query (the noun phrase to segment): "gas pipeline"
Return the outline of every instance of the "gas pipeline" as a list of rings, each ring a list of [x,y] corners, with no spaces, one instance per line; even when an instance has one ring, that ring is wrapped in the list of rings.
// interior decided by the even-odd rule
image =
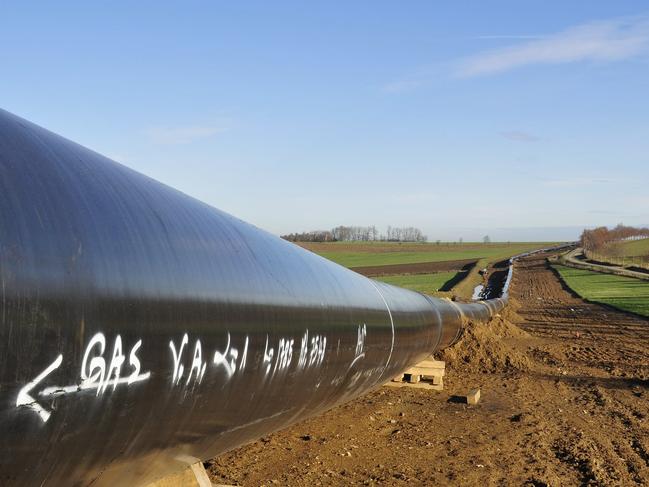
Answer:
[[[486,319],[506,305],[507,297],[465,304],[432,297],[368,279],[14,115],[0,109],[0,485],[142,485],[201,460],[205,460],[368,392],[458,338],[465,319]]]

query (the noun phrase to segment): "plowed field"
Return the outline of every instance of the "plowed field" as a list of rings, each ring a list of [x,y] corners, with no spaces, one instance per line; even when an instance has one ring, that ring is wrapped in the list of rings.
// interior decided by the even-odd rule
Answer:
[[[460,271],[462,270],[467,271],[473,267],[477,261],[476,259],[466,259],[464,260],[458,260],[435,262],[428,262],[405,264],[397,264],[374,266],[368,266],[352,267],[351,270],[366,276],[371,277],[401,274],[424,274],[437,272]]]

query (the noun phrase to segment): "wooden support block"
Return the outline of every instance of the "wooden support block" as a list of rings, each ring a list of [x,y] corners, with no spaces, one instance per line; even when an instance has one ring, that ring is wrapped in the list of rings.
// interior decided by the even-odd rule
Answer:
[[[438,390],[443,390],[443,378],[445,374],[445,362],[427,359],[408,369],[403,373],[393,378],[391,382],[384,384],[398,387],[403,386],[407,386]]]
[[[146,487],[213,487],[206,472],[202,462],[197,462],[182,470],[160,479],[147,485]]]
[[[430,381],[444,377],[444,374],[421,374],[421,380],[430,380]]]
[[[195,477],[196,481],[200,487],[212,487],[211,481],[210,481],[206,471],[202,462],[194,463],[190,468]]]
[[[425,360],[405,371],[406,374],[416,374],[421,375],[425,378],[437,376],[445,376],[445,362],[435,361],[429,360]]]
[[[421,375],[417,374],[414,374],[410,373],[409,376],[408,382],[412,384],[420,383]]]
[[[472,405],[477,405],[479,401],[481,396],[479,387],[478,389],[474,389],[470,390],[466,397],[467,403],[467,404]]]
[[[383,385],[391,387],[404,387],[424,389],[430,390],[441,391],[443,390],[443,385],[434,385],[429,382],[420,382],[415,384],[411,384],[407,382],[392,382],[390,381]]]

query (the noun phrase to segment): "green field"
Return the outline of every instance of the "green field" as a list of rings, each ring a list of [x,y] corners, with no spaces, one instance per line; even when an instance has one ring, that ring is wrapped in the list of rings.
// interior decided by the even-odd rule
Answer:
[[[302,246],[346,267],[352,267],[443,261],[470,259],[485,260],[489,262],[495,262],[523,252],[553,245],[552,243],[471,243],[453,244],[443,243],[439,245],[432,243],[415,244],[411,243],[373,242],[334,242],[332,243],[303,243]]]
[[[455,272],[442,272],[438,273],[413,275],[404,275],[382,276],[375,279],[391,284],[428,294],[433,294],[437,293],[439,289],[443,287],[446,282],[454,278],[456,274]]]
[[[507,259],[512,256],[532,250],[553,246],[555,243],[544,242],[504,243],[425,243],[369,242],[328,242],[326,243],[300,243],[300,245],[322,256],[347,267],[377,266],[395,264],[405,264],[475,259],[477,263],[467,276],[454,287],[452,293],[445,293],[445,295],[453,294],[464,299],[470,299],[475,286],[482,281],[479,270],[493,263]],[[401,286],[432,294],[441,294],[436,291],[455,274],[445,272],[434,278],[427,274],[429,281],[418,276],[399,275],[395,276],[385,276],[382,280]]]
[[[619,244],[622,250],[622,254],[629,257],[642,256],[649,256],[649,237],[644,239],[631,241],[627,241]]]
[[[610,263],[615,265],[626,266],[636,266],[649,268],[649,238],[637,240],[613,242],[595,251],[591,251],[587,254],[592,259]]]
[[[632,312],[649,317],[649,281],[577,269],[559,265],[554,266],[569,287],[582,297],[590,301],[597,302],[613,306],[619,309]]]

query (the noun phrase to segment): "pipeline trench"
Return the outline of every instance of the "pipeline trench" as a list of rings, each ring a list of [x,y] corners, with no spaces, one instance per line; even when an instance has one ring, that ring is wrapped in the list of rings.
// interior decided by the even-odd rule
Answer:
[[[426,485],[644,485],[649,481],[649,320],[583,301],[565,288],[545,261],[549,254],[536,254],[516,261],[511,290],[511,306],[487,324],[472,324],[460,342],[439,356],[449,364],[443,392],[383,387],[352,402],[207,462],[213,481],[241,485]],[[475,407],[455,402],[454,396],[476,386],[482,389],[482,401]]]

